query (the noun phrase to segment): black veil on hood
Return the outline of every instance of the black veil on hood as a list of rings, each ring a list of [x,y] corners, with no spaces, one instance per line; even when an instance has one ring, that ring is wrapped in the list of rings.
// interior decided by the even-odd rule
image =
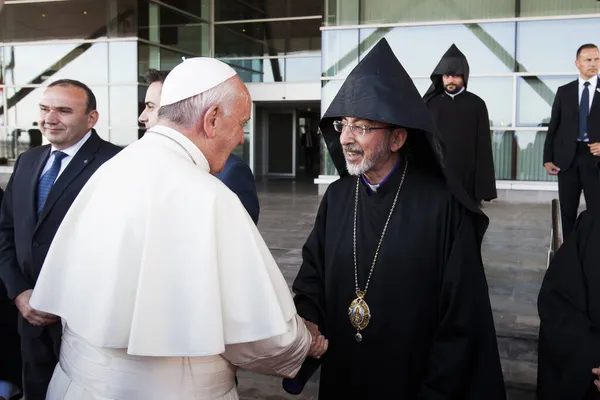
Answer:
[[[440,61],[430,76],[432,83],[431,85],[423,97],[426,103],[432,98],[444,91],[442,77],[444,74],[457,76],[458,74],[463,76],[465,90],[467,86],[470,71],[468,62],[464,54],[459,50],[455,44],[451,46],[442,57]]]
[[[428,109],[412,80],[394,54],[385,37],[379,41],[375,46],[358,64],[348,76],[321,120],[319,126],[333,162],[341,178],[348,174],[340,140],[340,133],[334,130],[333,121],[347,117],[351,117],[382,122],[406,128],[408,132],[406,145],[414,165],[442,174],[455,198],[467,208],[482,217],[483,226],[479,224],[481,235],[487,227],[488,220],[462,187],[457,179],[444,168],[444,158],[441,138]]]

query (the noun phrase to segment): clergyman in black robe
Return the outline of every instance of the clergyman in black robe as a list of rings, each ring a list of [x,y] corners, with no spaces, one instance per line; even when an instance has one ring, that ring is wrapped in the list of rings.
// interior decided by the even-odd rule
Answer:
[[[424,102],[384,38],[368,54],[349,75],[320,122],[320,128],[340,178],[329,186],[319,207],[314,227],[302,249],[303,261],[293,287],[298,314],[315,324],[329,342],[329,348],[319,360],[307,359],[296,379],[282,383],[288,392],[298,393],[309,376],[321,364],[319,399],[436,399],[487,400],[506,399],[487,284],[481,257],[481,241],[489,220],[469,198],[456,179],[443,168],[439,137]]]
[[[466,58],[462,52],[453,44],[445,54],[431,75],[432,84],[424,97],[441,134],[445,150],[445,163],[458,177],[473,200],[477,202],[488,201],[497,198],[495,175],[492,150],[490,126],[488,111],[485,103],[481,98],[467,90],[467,85],[469,77],[469,66]]]
[[[600,214],[587,210],[580,214],[573,232],[555,254],[545,275],[538,298],[538,309],[540,320],[538,359],[538,400],[600,400],[600,393],[594,381],[600,378],[592,371],[600,366]]]

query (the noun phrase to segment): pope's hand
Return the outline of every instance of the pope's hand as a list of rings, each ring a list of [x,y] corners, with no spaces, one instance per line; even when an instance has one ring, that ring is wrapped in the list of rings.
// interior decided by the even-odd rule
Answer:
[[[18,295],[15,299],[15,304],[23,317],[25,319],[31,324],[37,326],[43,326],[51,324],[59,321],[58,317],[54,315],[36,310],[31,307],[29,303],[33,290],[30,289]]]
[[[312,343],[308,353],[308,357],[319,359],[327,351],[328,345],[328,340],[321,334],[317,325],[309,321],[304,320],[305,324],[307,328],[311,334],[312,338]]]

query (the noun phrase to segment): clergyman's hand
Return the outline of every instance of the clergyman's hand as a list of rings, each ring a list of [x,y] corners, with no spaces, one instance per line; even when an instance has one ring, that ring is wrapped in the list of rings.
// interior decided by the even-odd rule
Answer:
[[[328,345],[328,340],[324,336],[320,334],[320,331],[316,324],[306,320],[304,322],[311,335],[312,339],[312,343],[308,353],[308,357],[319,359],[327,351]]]
[[[18,295],[15,299],[15,304],[22,316],[31,324],[37,326],[43,326],[51,324],[59,321],[58,317],[54,315],[36,310],[31,307],[29,303],[33,290],[30,289]]]
[[[548,174],[552,175],[556,175],[560,172],[560,168],[551,162],[548,162],[543,164]]]

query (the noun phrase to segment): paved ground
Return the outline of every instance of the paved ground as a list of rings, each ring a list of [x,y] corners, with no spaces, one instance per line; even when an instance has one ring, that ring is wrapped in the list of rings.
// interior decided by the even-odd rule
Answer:
[[[545,268],[547,250],[550,234],[550,205],[486,204],[485,210],[491,221],[483,246],[483,254],[498,331],[521,331],[530,335],[536,333],[538,324],[536,308],[537,289]],[[290,285],[297,273],[301,260],[300,250],[312,227],[319,202],[316,186],[282,181],[271,181],[259,184],[261,212],[259,228],[276,259],[287,281]],[[289,396],[281,389],[281,379],[255,375],[246,371],[240,371],[239,393],[242,400],[269,400],[292,399],[305,400],[317,398],[318,382],[310,382],[301,396]],[[509,395],[510,400],[533,399],[530,392],[520,392],[516,389],[511,389]],[[509,363],[504,376],[523,375],[521,370],[512,371]],[[530,381],[535,379],[535,370],[532,370],[526,378]]]

